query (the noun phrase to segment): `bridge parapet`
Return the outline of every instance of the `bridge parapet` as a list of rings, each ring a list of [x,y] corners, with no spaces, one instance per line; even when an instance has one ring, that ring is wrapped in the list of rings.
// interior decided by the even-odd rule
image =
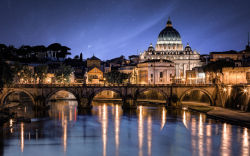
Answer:
[[[41,105],[43,102],[45,107],[46,106],[50,97],[57,92],[62,90],[67,91],[73,94],[76,98],[80,105],[84,107],[91,107],[91,103],[93,99],[99,92],[107,90],[113,91],[119,94],[123,101],[123,104],[128,107],[132,107],[136,106],[136,101],[139,95],[144,92],[148,90],[154,90],[160,93],[165,96],[167,106],[171,103],[171,97],[176,96],[180,102],[185,94],[193,90],[197,90],[207,94],[211,101],[211,105],[225,106],[226,101],[230,96],[229,92],[229,88],[238,88],[239,91],[245,89],[247,90],[247,95],[250,90],[250,84],[227,85],[225,84],[218,85],[212,84],[194,84],[196,85],[188,84],[177,84],[155,85],[141,85],[136,84],[118,85],[112,85],[108,84],[102,85],[77,84],[76,84],[17,84],[3,88],[3,93],[0,94],[1,105],[2,107],[7,96],[13,92],[18,92],[22,91],[26,93],[35,100],[34,105]],[[36,99],[46,99],[44,100],[38,100]],[[227,92],[224,91],[227,90]]]

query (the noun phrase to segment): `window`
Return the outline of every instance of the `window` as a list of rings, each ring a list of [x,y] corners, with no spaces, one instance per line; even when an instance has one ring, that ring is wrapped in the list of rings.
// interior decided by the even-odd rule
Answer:
[[[163,78],[163,72],[160,72],[160,78]]]
[[[153,78],[153,74],[151,74],[151,78]]]

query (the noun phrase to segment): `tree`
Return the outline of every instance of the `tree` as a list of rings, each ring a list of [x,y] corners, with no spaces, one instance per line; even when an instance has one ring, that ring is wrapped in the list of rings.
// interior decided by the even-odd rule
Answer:
[[[117,70],[114,70],[105,74],[105,79],[106,77],[107,82],[112,83],[120,84],[124,83],[124,81],[129,79],[130,75],[128,74],[122,73]]]
[[[9,65],[3,61],[0,60],[0,91],[2,91],[2,87],[3,89],[4,85],[8,85],[12,83],[14,75],[14,73]]]
[[[79,55],[75,55],[74,58],[75,59],[79,60],[77,59],[79,59]]]
[[[57,81],[62,83],[69,82],[71,74],[72,74],[74,70],[73,69],[71,66],[67,66],[63,64],[61,65],[60,66],[55,74],[55,76],[57,80]]]
[[[36,81],[38,77],[39,80],[39,84],[43,82],[47,75],[48,71],[48,66],[46,65],[39,65],[41,66],[37,66],[35,69],[35,79]]]
[[[84,60],[83,59],[83,56],[81,52],[80,54],[80,61]]]
[[[72,54],[69,52],[67,52],[71,49],[65,46],[62,46],[62,45],[58,43],[54,43],[48,46],[48,50],[50,50],[56,52],[56,57],[58,61],[60,57],[61,58],[66,58],[66,56]]]

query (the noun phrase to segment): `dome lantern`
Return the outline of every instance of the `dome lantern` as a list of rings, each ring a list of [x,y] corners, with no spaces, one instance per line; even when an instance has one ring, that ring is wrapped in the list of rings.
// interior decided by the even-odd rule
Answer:
[[[169,16],[166,26],[168,27],[172,27],[172,23],[170,19],[170,18]]]

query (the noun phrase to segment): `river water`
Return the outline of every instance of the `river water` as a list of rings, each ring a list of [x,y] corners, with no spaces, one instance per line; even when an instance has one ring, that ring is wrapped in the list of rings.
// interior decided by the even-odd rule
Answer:
[[[208,118],[204,114],[191,112],[184,110],[168,110],[161,106],[156,107],[138,106],[137,110],[124,112],[119,104],[113,103],[93,103],[93,107],[91,111],[83,112],[77,112],[77,101],[60,101],[51,103],[51,108],[46,118],[33,119],[31,123],[16,123],[11,120],[0,128],[0,155],[12,156],[16,155],[31,156],[56,156],[60,155],[109,156],[145,156],[178,155],[182,156],[197,155],[209,155],[236,156],[241,155],[250,156],[250,130],[246,128],[218,121]]]

